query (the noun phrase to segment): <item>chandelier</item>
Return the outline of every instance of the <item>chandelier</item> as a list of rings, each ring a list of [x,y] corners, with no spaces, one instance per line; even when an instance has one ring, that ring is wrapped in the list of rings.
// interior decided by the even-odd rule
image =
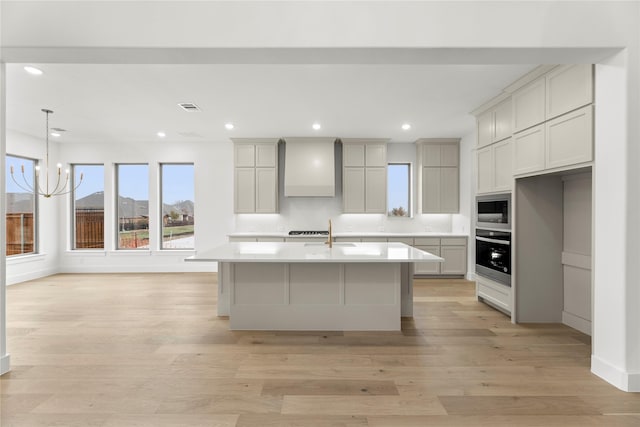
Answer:
[[[46,179],[43,186],[40,181],[40,165],[35,166],[35,181],[30,185],[26,178],[24,165],[21,165],[21,173],[24,184],[19,183],[14,176],[14,169],[11,165],[10,172],[12,179],[17,186],[28,192],[35,192],[47,198],[54,196],[67,194],[77,189],[83,181],[83,173],[80,174],[80,179],[77,185],[67,190],[67,186],[69,181],[69,172],[68,168],[65,172],[64,182],[62,182],[62,166],[59,162],[57,165],[57,174],[55,187],[50,190],[49,163],[49,116],[54,111],[47,109],[40,110],[46,114],[46,144],[45,169],[44,174]]]

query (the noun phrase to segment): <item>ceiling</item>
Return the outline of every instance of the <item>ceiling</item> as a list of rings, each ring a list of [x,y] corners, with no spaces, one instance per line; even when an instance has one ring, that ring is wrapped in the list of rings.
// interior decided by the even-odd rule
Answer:
[[[461,137],[474,131],[474,119],[468,112],[498,94],[506,86],[536,66],[532,65],[322,64],[226,64],[170,65],[28,64],[39,68],[45,73],[37,77],[26,73],[22,64],[7,64],[7,129],[44,138],[45,118],[42,108],[51,109],[50,126],[67,129],[56,141],[71,143],[153,142],[158,141],[178,143],[188,141],[215,143],[227,141],[231,137],[271,137],[306,136],[369,137],[389,138],[394,142],[410,142],[427,137]],[[196,103],[202,112],[185,112],[176,105],[183,102]],[[400,128],[403,123],[410,123],[412,128],[406,132]],[[320,131],[311,129],[314,122],[322,124]],[[230,122],[236,127],[228,131],[224,125]],[[167,133],[164,139],[156,135],[159,130]]]

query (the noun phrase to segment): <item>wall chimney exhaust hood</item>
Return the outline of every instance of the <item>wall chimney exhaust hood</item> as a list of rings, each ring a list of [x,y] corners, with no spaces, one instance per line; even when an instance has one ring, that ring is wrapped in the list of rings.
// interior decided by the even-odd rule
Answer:
[[[284,138],[285,146],[284,196],[289,197],[335,197],[335,192],[335,137],[328,137],[324,138],[318,137]]]

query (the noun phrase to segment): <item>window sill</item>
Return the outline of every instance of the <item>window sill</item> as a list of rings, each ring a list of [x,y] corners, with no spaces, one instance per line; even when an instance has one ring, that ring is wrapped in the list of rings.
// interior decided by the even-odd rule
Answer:
[[[132,256],[151,256],[151,252],[149,249],[129,250],[124,249],[122,250],[115,250],[109,251],[109,256],[116,256],[114,257],[125,256],[129,257]]]
[[[11,256],[6,258],[6,264],[9,265],[28,263],[36,261],[40,261],[46,258],[47,254],[43,253],[33,254],[19,255]]]
[[[164,250],[160,250],[152,251],[152,255],[155,256],[188,256],[195,255],[196,252],[195,249],[162,249]]]
[[[102,250],[75,249],[77,250],[68,250],[66,251],[66,255],[74,256],[91,257],[105,257],[106,255],[106,251]]]

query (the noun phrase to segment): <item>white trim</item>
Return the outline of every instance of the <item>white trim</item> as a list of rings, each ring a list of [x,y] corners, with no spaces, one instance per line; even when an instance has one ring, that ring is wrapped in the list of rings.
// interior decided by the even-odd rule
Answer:
[[[8,353],[0,357],[0,375],[2,375],[10,371],[10,354]]]
[[[630,392],[640,392],[640,373],[630,373],[623,371],[592,354],[591,361],[591,372],[623,391]]]
[[[7,272],[6,282],[7,286],[12,285],[49,276],[60,273],[59,268],[51,267],[40,270],[29,271],[29,272],[18,274],[12,274]]]
[[[562,311],[562,323],[579,331],[590,336],[592,335],[592,323],[588,320],[575,315],[566,311]]]
[[[125,257],[134,256],[151,256],[151,251],[148,249],[141,249],[137,250],[117,250],[109,251],[107,255],[115,257],[122,256],[127,256]]]
[[[152,256],[166,256],[183,257],[187,257],[192,256],[196,254],[196,249],[164,249],[162,250],[156,250],[152,251]]]
[[[6,262],[7,266],[16,264],[29,263],[31,262],[45,260],[48,254],[44,253],[31,253],[29,254],[22,255],[6,256]]]
[[[107,254],[105,250],[101,249],[92,250],[84,249],[79,250],[66,250],[64,256],[68,256],[77,257],[77,256],[84,257],[105,257]]]

